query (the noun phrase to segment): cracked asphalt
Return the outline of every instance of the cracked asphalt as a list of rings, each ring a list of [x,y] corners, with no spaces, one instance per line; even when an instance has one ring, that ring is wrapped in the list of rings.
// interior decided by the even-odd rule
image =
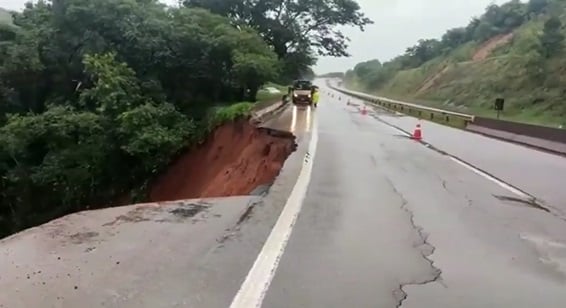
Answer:
[[[311,180],[302,210],[263,303],[266,308],[291,307],[565,307],[566,300],[566,224],[561,218],[533,205],[532,200],[522,200],[497,184],[456,163],[446,156],[406,137],[382,121],[400,117],[378,109],[368,108],[370,114],[362,115],[358,106],[346,106],[347,99],[335,93],[333,97],[324,94],[314,116],[318,118],[319,141]],[[547,154],[530,150],[531,159],[548,161]],[[544,200],[555,200],[556,195],[536,195]],[[415,126],[417,120],[406,117],[402,120]],[[517,182],[523,187],[526,182],[523,175]],[[466,144],[466,133],[462,131],[461,143]],[[514,153],[506,152],[507,159],[514,160]],[[558,177],[559,170],[554,170],[550,177]]]
[[[199,200],[185,200],[161,204],[145,204],[73,214],[0,241],[0,307],[177,307],[222,308],[229,307],[282,211],[301,169],[315,120],[318,126],[318,142],[311,178],[300,214],[263,302],[263,308],[422,307],[530,307],[560,308],[566,305],[566,225],[560,209],[565,208],[563,183],[565,159],[449,128],[423,123],[425,141],[526,191],[545,204],[522,199],[492,181],[453,161],[450,157],[408,138],[388,123],[410,130],[417,120],[370,108],[367,115],[360,114],[358,106],[345,104],[348,100],[322,87],[323,93],[318,109],[313,111],[288,107],[264,126],[297,133],[298,149],[290,157],[267,195]]]
[[[283,208],[300,172],[309,138],[309,113],[299,113],[288,106],[270,120],[264,126],[276,129],[291,130],[297,135],[298,148],[290,157],[267,195],[228,197],[141,204],[75,213],[0,240],[0,308],[56,307],[60,308],[91,307],[141,308],[176,307],[221,308],[228,307],[259,252]]]

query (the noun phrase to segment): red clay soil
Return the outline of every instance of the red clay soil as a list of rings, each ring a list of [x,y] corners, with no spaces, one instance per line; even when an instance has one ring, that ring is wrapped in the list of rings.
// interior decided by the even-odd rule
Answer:
[[[217,128],[204,144],[182,156],[171,165],[169,169],[156,180],[150,189],[150,201],[155,202],[181,199],[246,195],[253,191],[258,186],[271,184],[279,173],[287,157],[294,151],[296,146],[294,137],[290,134],[275,136],[269,130],[259,129],[243,119],[226,124]]]
[[[492,38],[483,44],[475,53],[472,58],[473,61],[480,61],[484,60],[491,55],[494,50],[499,47],[508,43],[513,39],[514,33],[504,34],[498,35]]]

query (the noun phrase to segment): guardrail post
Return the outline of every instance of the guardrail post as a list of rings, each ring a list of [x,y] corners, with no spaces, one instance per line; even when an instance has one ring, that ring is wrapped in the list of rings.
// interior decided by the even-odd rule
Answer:
[[[448,123],[458,125],[463,121],[465,125],[470,124],[473,120],[473,115],[465,114],[423,106],[421,105],[402,102],[394,102],[387,99],[381,99],[374,96],[351,92],[345,89],[330,87],[338,92],[369,102],[373,102],[384,108],[393,111],[397,111],[417,117],[420,119],[430,118],[426,120]],[[425,118],[424,111],[429,113]],[[435,118],[435,114],[439,115]]]

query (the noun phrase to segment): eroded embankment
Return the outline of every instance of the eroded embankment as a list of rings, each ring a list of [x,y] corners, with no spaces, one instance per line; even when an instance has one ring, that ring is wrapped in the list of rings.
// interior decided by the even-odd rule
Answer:
[[[286,159],[296,149],[295,138],[291,133],[279,132],[258,128],[245,119],[241,119],[223,125],[216,129],[208,139],[199,147],[181,156],[165,173],[158,177],[150,189],[150,200],[155,202],[181,199],[246,195],[259,186],[271,184],[279,173]]]

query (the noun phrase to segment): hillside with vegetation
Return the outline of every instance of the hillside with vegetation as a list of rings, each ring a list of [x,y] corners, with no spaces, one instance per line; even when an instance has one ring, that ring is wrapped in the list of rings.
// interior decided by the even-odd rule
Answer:
[[[566,29],[563,23],[566,18],[566,2],[561,0],[531,0],[527,2],[513,0],[502,5],[489,5],[482,16],[472,19],[467,26],[448,30],[440,39],[424,39],[407,49],[405,53],[385,63],[375,60],[360,63],[346,73],[345,79],[348,87],[393,98],[401,99],[451,110],[487,116],[494,116],[493,105],[496,97],[507,99],[503,118],[518,121],[530,122],[553,126],[566,125],[566,52],[564,45]]]
[[[28,3],[23,11],[15,13],[12,24],[0,23],[0,237],[75,211],[105,206],[126,194],[135,194],[143,201],[148,182],[164,170],[179,153],[199,144],[219,123],[246,114],[257,100],[259,89],[269,81],[283,84],[298,75],[309,75],[318,54],[344,56],[348,41],[335,27],[342,25],[363,26],[371,22],[361,13],[356,1],[346,0],[321,2],[254,0],[256,10],[250,11],[248,0],[219,2],[215,0],[186,1],[179,7],[168,7],[155,0],[85,0],[43,1]]]

